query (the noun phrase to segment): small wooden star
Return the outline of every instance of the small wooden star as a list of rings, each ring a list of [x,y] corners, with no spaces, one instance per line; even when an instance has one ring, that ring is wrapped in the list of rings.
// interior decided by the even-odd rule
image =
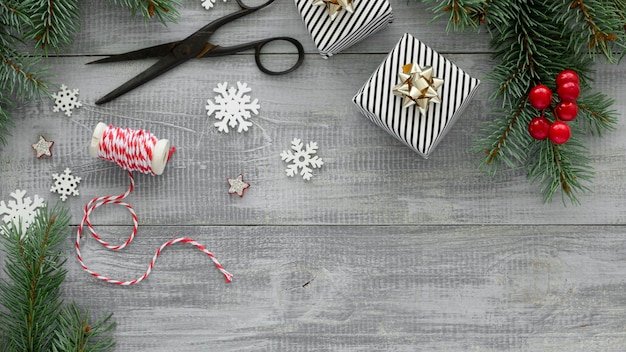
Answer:
[[[237,178],[233,179],[229,178],[227,178],[227,180],[230,186],[230,188],[228,192],[230,194],[236,194],[240,196],[241,197],[243,197],[244,193],[244,191],[250,187],[250,184],[246,183],[243,179],[243,175],[241,173]]]
[[[36,155],[37,158],[41,158],[45,156],[49,157],[53,156],[51,151],[53,144],[54,146],[54,141],[47,141],[44,137],[40,135],[39,140],[35,143],[31,145],[32,147],[35,151]]]

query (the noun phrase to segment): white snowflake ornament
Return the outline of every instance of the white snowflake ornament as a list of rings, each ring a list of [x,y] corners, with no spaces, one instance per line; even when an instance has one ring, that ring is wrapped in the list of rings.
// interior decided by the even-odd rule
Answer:
[[[214,7],[216,0],[202,0],[202,6],[207,10],[209,10]],[[223,2],[226,2],[228,0],[223,0]]]
[[[290,150],[283,151],[281,154],[281,159],[286,162],[291,164],[287,166],[286,172],[287,176],[292,177],[297,174],[300,168],[300,174],[304,180],[310,180],[312,176],[312,169],[319,168],[323,165],[323,160],[314,154],[316,154],[318,147],[317,142],[310,142],[307,144],[305,149],[303,149],[304,146],[300,139],[294,138],[292,141],[292,146],[291,148],[295,153]]]
[[[55,94],[52,94],[52,96],[55,100],[55,105],[53,109],[53,112],[63,111],[67,116],[71,116],[73,109],[81,107],[82,103],[78,101],[79,90],[77,89],[69,90],[67,86],[63,84],[60,91]]]
[[[50,191],[54,193],[55,192],[61,195],[60,198],[63,202],[67,199],[68,195],[79,196],[78,185],[80,182],[81,178],[71,175],[71,170],[68,168],[66,168],[63,174],[51,174],[55,181],[53,186]]]
[[[221,121],[214,124],[220,132],[228,133],[230,128],[238,127],[237,131],[240,133],[243,131],[248,131],[248,127],[252,126],[252,122],[246,121],[251,117],[251,113],[258,115],[259,104],[257,99],[251,102],[251,97],[245,94],[251,92],[251,88],[248,87],[246,83],[237,82],[237,88],[233,87],[228,88],[228,82],[222,84],[218,84],[212,91],[221,94],[215,98],[215,103],[208,98],[206,107],[208,116],[215,114],[215,118]]]
[[[16,200],[9,201],[7,205],[4,201],[0,201],[0,215],[5,214],[2,219],[5,224],[13,223],[16,224],[20,224],[23,235],[35,219],[37,209],[44,205],[44,200],[37,195],[34,196],[33,200],[29,197],[24,197],[27,191],[17,189],[9,195]]]

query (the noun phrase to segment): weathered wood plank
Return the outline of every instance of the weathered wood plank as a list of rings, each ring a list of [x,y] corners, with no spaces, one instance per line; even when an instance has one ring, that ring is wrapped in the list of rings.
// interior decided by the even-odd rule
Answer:
[[[600,139],[589,138],[590,153],[597,173],[592,196],[582,196],[583,206],[564,208],[557,198],[553,205],[542,205],[538,191],[526,179],[522,170],[512,170],[497,178],[486,177],[476,166],[480,156],[469,150],[492,104],[488,99],[490,83],[484,84],[464,115],[428,160],[424,160],[363,117],[350,102],[351,97],[381,61],[385,55],[360,56],[345,54],[328,61],[308,54],[304,67],[288,76],[272,77],[258,72],[250,55],[231,57],[224,60],[190,62],[109,104],[95,107],[95,100],[145,68],[149,62],[83,66],[89,58],[62,58],[49,60],[55,83],[81,89],[80,98],[85,106],[77,110],[71,118],[52,112],[52,102],[47,99],[21,107],[15,111],[16,126],[7,146],[2,147],[0,164],[3,180],[0,191],[5,199],[16,187],[50,197],[51,174],[70,167],[76,175],[83,177],[80,197],[67,201],[77,221],[85,203],[92,197],[123,192],[127,186],[126,176],[117,165],[88,157],[87,148],[94,127],[99,120],[123,127],[147,129],[162,138],[169,138],[178,149],[162,177],[138,176],[137,192],[130,199],[145,224],[462,224],[505,223],[544,224],[559,223],[582,224],[624,224],[623,200],[626,189],[624,159],[626,144],[622,127]],[[206,99],[216,96],[212,91],[218,82],[228,81],[232,84],[239,80],[248,82],[261,106],[260,114],[252,119],[254,126],[246,133],[218,133],[205,111]],[[279,153],[289,148],[293,137],[320,143],[319,155],[327,162],[310,182],[285,176]],[[600,65],[597,73],[598,87],[617,98],[624,94],[625,72],[618,66]],[[449,58],[474,75],[482,77],[491,69],[487,55],[450,54]],[[40,133],[56,142],[53,159],[35,159],[30,147]],[[227,194],[226,177],[235,177],[241,172],[252,185],[242,200]],[[129,218],[120,211],[106,212],[100,219],[106,223],[127,224]],[[617,100],[615,107],[621,113],[626,111],[623,100]]]
[[[79,55],[109,54],[127,51],[150,45],[182,39],[214,19],[235,11],[239,8],[233,0],[226,3],[220,1],[211,11],[202,9],[200,0],[185,1],[180,11],[180,19],[178,23],[165,26],[156,22],[143,23],[142,19],[133,20],[125,10],[112,6],[107,1],[85,0],[80,2],[82,15],[81,31],[78,35],[75,42],[66,52]],[[404,0],[390,0],[394,11],[394,22],[371,38],[346,51],[353,53],[387,53],[405,32],[410,32],[437,50],[444,52],[483,52],[489,50],[488,34],[484,31],[480,33],[451,33],[445,36],[445,20],[432,22],[433,14],[426,5],[417,2]],[[300,40],[308,52],[313,53],[317,52],[292,0],[281,0],[259,12],[229,24],[216,33],[215,40],[221,44],[227,45],[276,36],[291,36]]]
[[[390,226],[165,227],[143,226],[134,242],[120,254],[102,249],[92,238],[84,238],[82,252],[86,262],[103,273],[131,279],[143,271],[157,246],[174,236],[191,235],[208,246],[235,277],[231,284],[225,284],[221,276],[203,254],[184,245],[168,248],[147,280],[131,288],[122,288],[98,282],[83,272],[72,257],[68,262],[69,275],[63,288],[66,296],[93,307],[95,313],[113,311],[119,325],[115,333],[119,351],[149,350],[154,351],[305,351],[413,351],[418,350],[479,351],[619,351],[626,345],[626,304],[623,293],[626,288],[626,238],[623,227],[603,226]],[[121,242],[127,234],[124,228],[108,227],[107,239]]]

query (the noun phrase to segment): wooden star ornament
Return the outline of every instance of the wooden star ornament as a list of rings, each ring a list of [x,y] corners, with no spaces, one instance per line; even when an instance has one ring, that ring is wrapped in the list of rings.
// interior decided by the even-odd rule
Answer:
[[[437,90],[445,83],[442,79],[433,77],[433,68],[429,66],[422,68],[416,63],[411,63],[402,67],[402,71],[398,75],[400,83],[393,87],[393,94],[403,97],[403,107],[407,108],[411,106],[416,105],[421,113],[425,115],[431,102],[436,103],[441,103],[441,99]]]
[[[340,12],[345,9],[347,11],[354,14],[354,7],[353,0],[312,0],[313,5],[326,6],[330,16],[331,21],[335,19]]]
[[[232,178],[227,178],[227,180],[230,186],[230,188],[228,192],[230,194],[236,194],[240,196],[238,197],[243,197],[244,193],[244,191],[250,187],[250,184],[246,183],[243,179],[243,175],[241,173],[237,178],[231,179]]]
[[[51,151],[53,144],[54,146],[54,141],[48,141],[44,138],[45,137],[40,135],[39,140],[35,143],[31,145],[35,152],[37,158],[41,158],[45,156],[49,157],[53,156]]]

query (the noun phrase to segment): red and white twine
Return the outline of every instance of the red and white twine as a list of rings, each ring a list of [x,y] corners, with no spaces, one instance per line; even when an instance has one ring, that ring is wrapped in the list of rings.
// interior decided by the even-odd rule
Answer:
[[[158,140],[158,138],[150,132],[143,130],[124,129],[114,126],[108,126],[104,132],[100,141],[98,152],[98,157],[105,160],[114,162],[120,166],[125,170],[132,171],[137,171],[148,174],[155,175],[151,167],[151,163],[154,148]],[[171,148],[169,152],[168,161],[175,149],[175,148]]]
[[[115,196],[103,196],[94,198],[84,207],[84,215],[78,227],[75,247],[78,260],[83,269],[92,276],[103,281],[114,284],[127,286],[136,284],[146,279],[152,271],[158,257],[165,248],[177,243],[189,243],[206,254],[211,259],[218,270],[224,275],[226,282],[232,282],[233,276],[226,271],[211,252],[201,244],[190,238],[183,237],[175,238],[161,245],[157,250],[143,275],[135,279],[126,281],[116,280],[100,274],[92,270],[85,264],[80,251],[80,242],[85,224],[92,235],[102,246],[115,251],[123,249],[132,242],[138,230],[138,223],[137,216],[131,205],[122,201],[134,190],[134,179],[132,171],[154,174],[150,168],[150,161],[152,157],[152,149],[156,142],[157,138],[148,131],[123,129],[110,125],[105,132],[99,146],[99,156],[104,159],[115,162],[127,171],[130,178],[130,187],[125,193]],[[124,206],[132,216],[133,229],[130,235],[122,245],[112,245],[103,240],[96,232],[89,218],[95,209],[106,204],[115,204]],[[174,152],[175,148],[171,148],[168,157]]]

